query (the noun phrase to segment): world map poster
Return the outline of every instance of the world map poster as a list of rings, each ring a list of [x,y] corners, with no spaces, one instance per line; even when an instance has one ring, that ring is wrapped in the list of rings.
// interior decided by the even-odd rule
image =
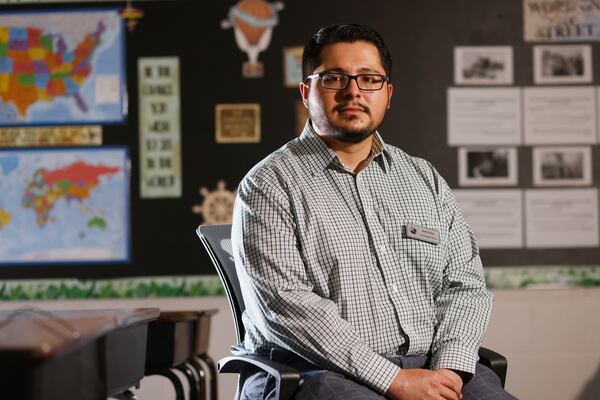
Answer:
[[[88,149],[10,150],[0,151],[0,264],[84,263],[89,262],[103,263],[128,262],[130,250],[129,199],[129,162],[127,149],[123,147]]]
[[[124,67],[124,36],[123,23],[116,9],[88,9],[84,10],[9,12],[0,12],[0,126],[23,125],[115,123],[123,121],[126,113]]]

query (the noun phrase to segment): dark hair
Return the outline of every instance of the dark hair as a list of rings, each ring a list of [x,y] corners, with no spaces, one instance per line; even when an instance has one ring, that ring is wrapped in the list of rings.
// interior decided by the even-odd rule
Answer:
[[[303,82],[321,63],[320,57],[322,48],[326,45],[341,42],[348,42],[365,41],[374,45],[378,50],[383,68],[384,68],[386,75],[391,76],[392,64],[391,55],[381,36],[376,31],[369,27],[357,24],[343,24],[341,25],[332,25],[321,28],[309,41],[304,48],[302,59],[302,72]]]

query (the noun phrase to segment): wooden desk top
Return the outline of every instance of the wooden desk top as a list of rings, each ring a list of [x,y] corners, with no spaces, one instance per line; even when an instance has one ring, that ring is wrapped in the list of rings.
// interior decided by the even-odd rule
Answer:
[[[193,311],[186,311],[188,310],[181,311],[161,311],[157,322],[181,322],[194,321],[198,319],[198,313]]]
[[[139,308],[133,309],[99,310],[72,310],[56,311],[28,310],[0,311],[0,359],[4,359],[39,360],[56,356],[84,345],[111,331],[156,319],[160,313],[159,308]]]

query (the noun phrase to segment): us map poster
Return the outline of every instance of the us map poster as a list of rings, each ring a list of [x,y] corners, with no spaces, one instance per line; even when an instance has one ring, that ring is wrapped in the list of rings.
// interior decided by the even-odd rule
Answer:
[[[124,66],[124,42],[123,23],[116,9],[87,9],[54,11],[0,12],[0,126],[27,125],[113,123],[123,121],[126,113]]]

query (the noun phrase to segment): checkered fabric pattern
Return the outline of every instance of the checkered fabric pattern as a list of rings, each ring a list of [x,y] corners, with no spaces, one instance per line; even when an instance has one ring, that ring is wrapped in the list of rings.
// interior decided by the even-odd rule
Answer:
[[[383,357],[431,354],[431,369],[448,368],[474,373],[478,349],[488,324],[493,297],[486,289],[477,244],[459,209],[447,184],[428,162],[408,155],[399,149],[383,142],[379,134],[375,133],[370,163],[357,174],[345,168],[334,153],[314,131],[308,122],[301,137],[288,143],[254,167],[240,183],[234,211],[232,243],[237,270],[246,307],[243,317],[246,333],[244,346],[247,353],[267,356],[271,348],[282,348],[292,351],[318,366],[343,373],[385,394],[399,367]],[[439,231],[441,241],[437,244],[406,237],[407,223]]]

